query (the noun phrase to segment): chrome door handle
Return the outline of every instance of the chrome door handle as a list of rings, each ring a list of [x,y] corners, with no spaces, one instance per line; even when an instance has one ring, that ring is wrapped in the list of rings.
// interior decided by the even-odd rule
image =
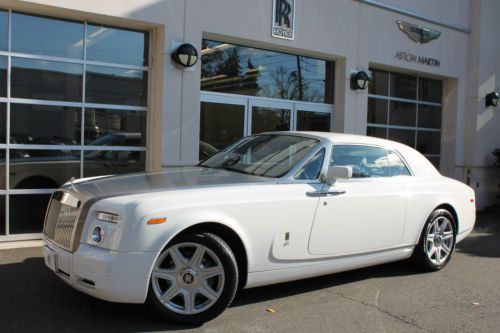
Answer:
[[[306,192],[306,195],[312,197],[319,197],[332,196],[336,196],[341,195],[346,193],[346,191],[344,190],[331,190],[327,191],[322,191]]]

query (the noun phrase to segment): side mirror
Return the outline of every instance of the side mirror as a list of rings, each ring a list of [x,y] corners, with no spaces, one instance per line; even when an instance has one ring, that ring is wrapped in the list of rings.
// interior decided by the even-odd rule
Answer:
[[[329,183],[333,182],[338,179],[345,179],[352,178],[352,167],[348,166],[330,166],[328,170],[328,174],[327,179]]]

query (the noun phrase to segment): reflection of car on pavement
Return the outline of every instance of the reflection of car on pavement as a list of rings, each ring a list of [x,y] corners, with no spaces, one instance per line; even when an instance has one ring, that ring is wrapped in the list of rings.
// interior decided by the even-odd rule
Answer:
[[[10,157],[10,187],[16,189],[39,188],[56,188],[72,177],[80,178],[80,170],[81,152],[73,150],[17,150],[11,150]],[[84,175],[88,177],[111,174],[118,174],[127,172],[142,171],[144,167],[144,161],[141,161],[141,151],[92,150],[84,151]],[[141,133],[112,133],[99,138],[87,145],[91,147],[100,146],[141,146]],[[0,186],[4,186],[5,178],[0,178]],[[0,169],[6,164],[2,161]]]

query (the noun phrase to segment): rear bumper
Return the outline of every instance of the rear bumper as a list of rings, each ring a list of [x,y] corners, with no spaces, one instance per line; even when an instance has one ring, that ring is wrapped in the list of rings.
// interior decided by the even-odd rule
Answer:
[[[82,243],[74,253],[63,250],[44,238],[44,244],[43,248],[46,266],[56,273],[60,278],[74,288],[89,295],[108,301],[124,303],[143,303],[146,299],[148,290],[150,270],[157,255],[157,252],[119,252],[102,249]]]

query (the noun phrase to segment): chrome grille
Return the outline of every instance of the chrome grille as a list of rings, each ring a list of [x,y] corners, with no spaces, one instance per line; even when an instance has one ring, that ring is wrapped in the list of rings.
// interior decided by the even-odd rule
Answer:
[[[44,232],[45,236],[64,248],[71,251],[74,232],[77,226],[78,217],[80,205],[80,201],[75,197],[69,193],[61,191],[56,191],[52,196],[46,216],[44,227]]]

